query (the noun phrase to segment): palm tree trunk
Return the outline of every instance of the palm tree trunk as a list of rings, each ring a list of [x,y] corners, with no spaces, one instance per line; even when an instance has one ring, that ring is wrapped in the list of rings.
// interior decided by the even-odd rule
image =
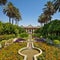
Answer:
[[[41,26],[42,28],[42,24],[41,22]]]
[[[11,18],[9,16],[9,23],[11,23]]]
[[[12,19],[12,25],[14,22],[12,17]]]
[[[19,22],[16,20],[15,24],[18,25],[17,23]]]

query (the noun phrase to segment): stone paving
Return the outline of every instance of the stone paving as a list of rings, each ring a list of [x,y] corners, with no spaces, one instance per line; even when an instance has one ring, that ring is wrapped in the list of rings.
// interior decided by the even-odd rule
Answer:
[[[33,48],[33,42],[30,34],[29,37],[29,38],[27,42],[27,48],[21,51],[22,56],[23,54],[27,56],[27,59],[25,60],[33,60],[34,55],[38,54],[39,53],[40,53],[38,50]]]

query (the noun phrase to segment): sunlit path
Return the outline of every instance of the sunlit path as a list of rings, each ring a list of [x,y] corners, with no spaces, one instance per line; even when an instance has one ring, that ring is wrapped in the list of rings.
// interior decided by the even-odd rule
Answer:
[[[33,60],[33,56],[38,53],[39,53],[37,50],[33,49],[27,49],[23,51],[21,53],[25,54],[26,56],[27,54],[27,60]]]
[[[33,60],[34,59],[34,55],[38,54],[39,52],[40,54],[40,51],[36,49],[32,48],[34,47],[31,35],[30,34],[27,42],[27,48],[21,51],[21,53],[27,56],[27,60]]]

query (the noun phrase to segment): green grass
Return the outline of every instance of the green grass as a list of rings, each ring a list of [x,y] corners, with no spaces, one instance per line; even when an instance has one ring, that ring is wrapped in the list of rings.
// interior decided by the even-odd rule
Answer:
[[[22,43],[14,43],[9,46],[5,47],[1,49],[0,50],[0,60],[23,60],[23,56],[22,56],[18,54],[18,50],[26,46],[26,43],[24,42]]]

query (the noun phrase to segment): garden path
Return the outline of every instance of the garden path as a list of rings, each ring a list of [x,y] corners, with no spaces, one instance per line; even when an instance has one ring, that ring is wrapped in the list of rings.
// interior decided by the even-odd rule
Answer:
[[[20,52],[23,54],[27,55],[27,60],[33,60],[33,57],[34,55],[39,53],[40,52],[32,48],[33,44],[33,42],[30,34],[29,37],[29,38],[27,42],[27,46],[28,48]]]

